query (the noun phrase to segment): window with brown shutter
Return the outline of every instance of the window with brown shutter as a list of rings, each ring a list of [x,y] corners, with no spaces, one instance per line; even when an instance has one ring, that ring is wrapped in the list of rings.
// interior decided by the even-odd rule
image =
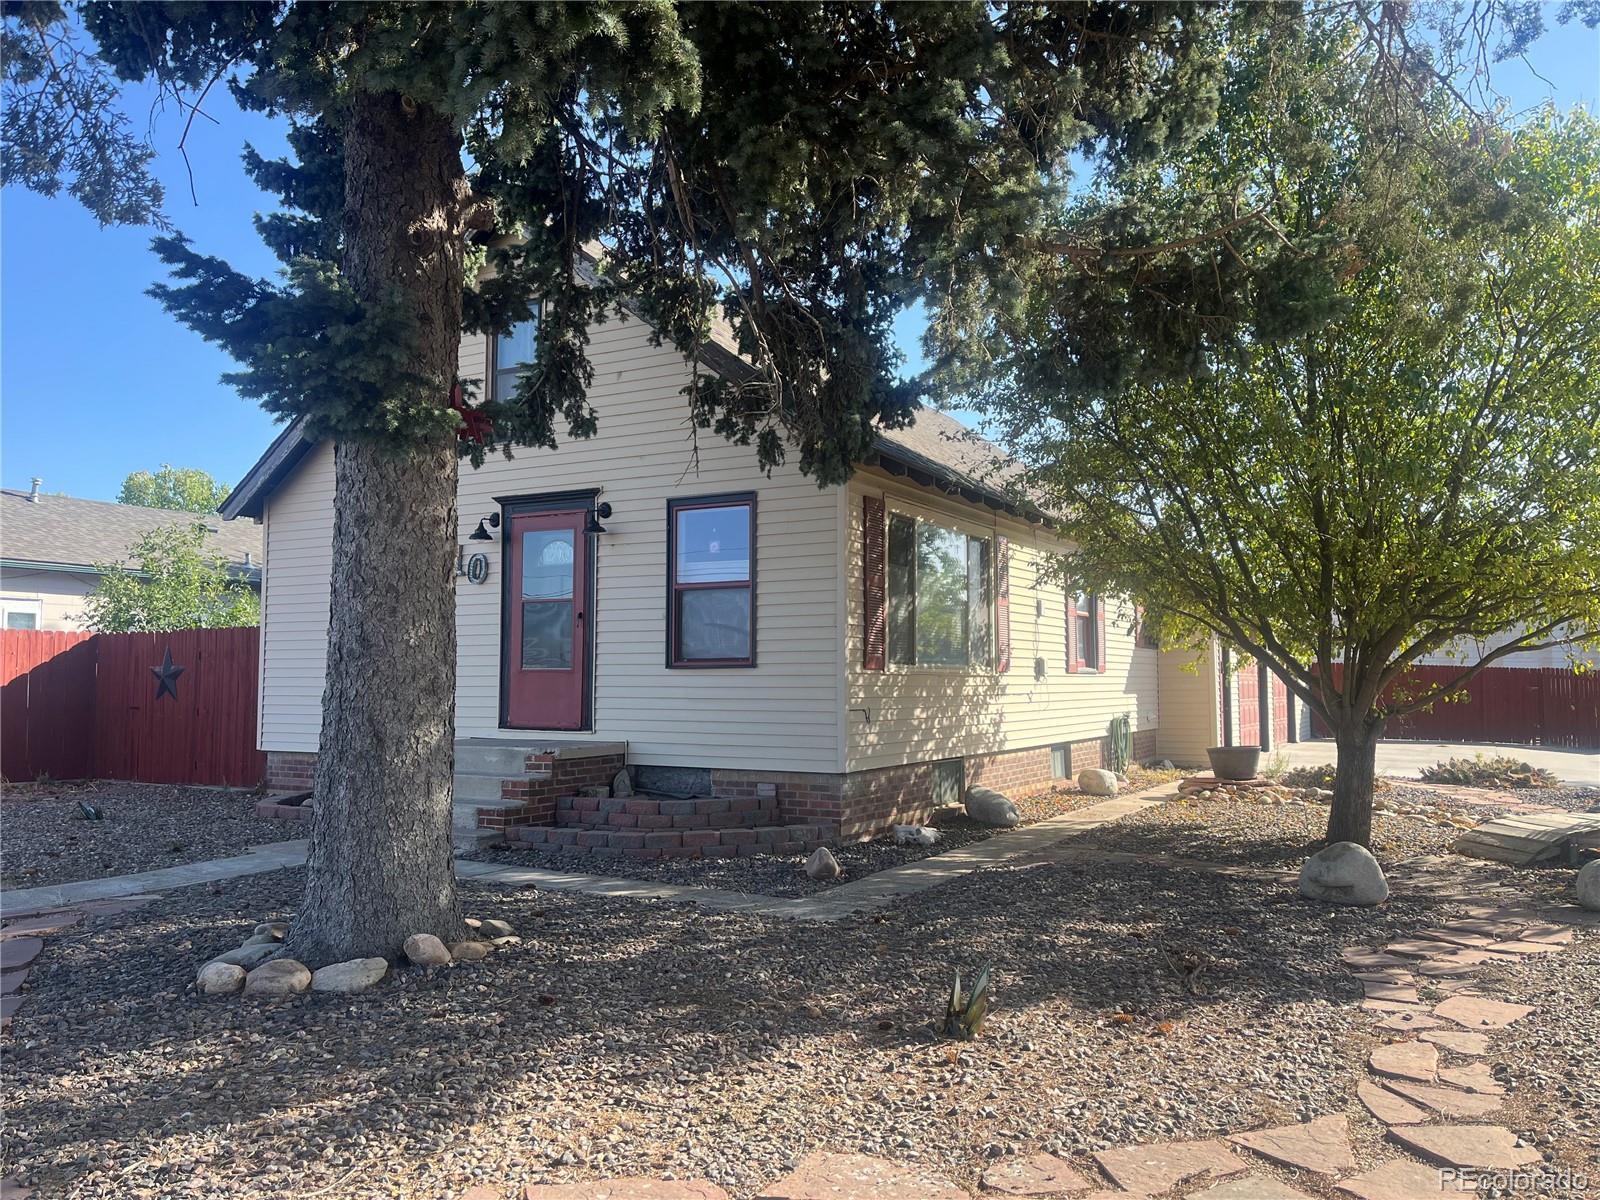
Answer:
[[[863,509],[864,608],[864,667],[868,670],[883,671],[886,664],[886,572],[885,549],[885,506],[882,496],[864,496]]]

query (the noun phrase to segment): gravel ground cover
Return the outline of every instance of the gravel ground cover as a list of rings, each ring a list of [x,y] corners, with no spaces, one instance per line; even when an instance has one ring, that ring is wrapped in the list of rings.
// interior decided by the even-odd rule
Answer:
[[[81,783],[8,785],[0,802],[0,886],[10,889],[102,878],[241,854],[253,845],[306,837],[305,824],[256,818],[253,796],[240,791],[118,782]],[[101,821],[85,821],[77,806],[80,799],[98,807],[105,815]]]
[[[940,839],[934,846],[896,845],[891,834],[868,841],[829,847],[844,871],[838,879],[817,881],[804,875],[807,854],[783,855],[769,854],[735,858],[636,860],[621,858],[599,860],[551,847],[517,843],[486,847],[463,857],[501,864],[627,878],[786,898],[801,898],[892,867],[916,861],[985,839],[1004,831],[970,820],[961,808],[953,806],[936,812],[926,824],[940,832]],[[1025,825],[1079,810],[1108,798],[1085,794],[1074,787],[1059,787],[1014,800]],[[1123,791],[1131,792],[1160,781],[1135,774]]]
[[[811,1149],[857,1151],[924,1163],[973,1189],[983,1168],[1005,1154],[1053,1149],[1094,1178],[1089,1152],[1115,1144],[1204,1136],[1342,1112],[1350,1116],[1362,1168],[1394,1155],[1354,1096],[1378,1033],[1356,1006],[1361,986],[1336,960],[1340,947],[1385,941],[1463,914],[1464,906],[1402,896],[1374,912],[1312,906],[1275,883],[1133,864],[1073,863],[987,870],[908,899],[887,912],[824,926],[701,912],[685,906],[479,887],[464,889],[469,914],[507,919],[524,939],[480,964],[404,972],[358,998],[310,994],[289,1001],[202,1000],[188,988],[196,967],[268,917],[291,917],[303,872],[281,872],[175,893],[136,913],[88,922],[50,940],[7,1041],[0,1174],[16,1173],[42,1197],[441,1197],[487,1182],[508,1198],[518,1183],[641,1174],[711,1177],[745,1200]],[[1513,1079],[1528,1096],[1516,1127],[1564,1162],[1597,1130],[1577,1091],[1593,1083],[1600,931],[1584,930],[1577,949],[1512,968],[1506,997],[1543,1005]],[[952,968],[995,962],[995,1014],[977,1042],[955,1045],[931,1033]],[[1180,987],[1163,950],[1208,960],[1197,996]],[[1334,1192],[1302,1178],[1295,1186],[1325,1198]]]

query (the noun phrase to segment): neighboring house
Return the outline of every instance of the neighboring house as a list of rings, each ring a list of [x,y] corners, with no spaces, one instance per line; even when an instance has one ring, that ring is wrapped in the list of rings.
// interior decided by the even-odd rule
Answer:
[[[548,822],[555,797],[606,780],[626,762],[644,786],[691,794],[773,798],[786,819],[826,821],[848,837],[925,816],[936,799],[958,799],[969,783],[1006,788],[1042,784],[1106,760],[1111,719],[1128,718],[1135,760],[1158,755],[1158,652],[1135,642],[1131,607],[1071,596],[1039,574],[1042,562],[1062,545],[1009,496],[982,481],[995,449],[938,412],[923,411],[912,429],[886,432],[848,486],[820,488],[790,463],[764,475],[752,451],[702,431],[696,453],[683,392],[691,369],[672,347],[652,345],[647,325],[633,317],[596,326],[591,347],[599,435],[461,469],[458,590],[457,799],[492,824]],[[273,788],[308,787],[319,737],[329,606],[334,485],[333,450],[289,427],[223,505],[224,515],[260,517],[265,531],[260,738]],[[533,344],[530,329],[502,338],[464,338],[461,376],[505,389]],[[699,369],[742,371],[745,364],[722,347],[706,347]]]
[[[207,545],[226,559],[235,572],[259,588],[262,530],[254,521],[226,521],[216,516],[43,494],[36,478],[31,492],[0,488],[0,624],[9,629],[81,630],[85,597],[97,588],[102,564],[130,565],[129,548],[153,528],[205,521],[208,530]]]

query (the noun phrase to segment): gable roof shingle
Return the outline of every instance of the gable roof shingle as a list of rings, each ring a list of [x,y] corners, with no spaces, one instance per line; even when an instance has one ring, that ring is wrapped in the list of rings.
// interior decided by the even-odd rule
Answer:
[[[57,568],[89,570],[98,564],[132,565],[128,553],[134,542],[154,528],[201,522],[207,524],[207,547],[222,556],[238,572],[259,572],[262,548],[261,527],[252,521],[223,520],[218,514],[202,514],[51,495],[30,501],[28,492],[0,488],[0,556],[9,563],[36,564]]]

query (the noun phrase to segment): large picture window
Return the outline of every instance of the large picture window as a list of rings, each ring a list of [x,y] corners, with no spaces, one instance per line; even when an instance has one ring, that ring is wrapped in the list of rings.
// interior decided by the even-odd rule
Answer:
[[[889,662],[900,665],[943,667],[989,666],[993,658],[992,541],[896,512],[889,517],[887,545],[887,630]]]
[[[668,506],[669,544],[668,549],[669,593],[668,666],[677,667],[750,666],[755,665],[755,498],[748,495],[672,500]]]
[[[490,399],[504,403],[514,394],[521,371],[535,361],[538,324],[537,310],[533,319],[516,324],[509,332],[495,335],[493,339],[492,388]]]

